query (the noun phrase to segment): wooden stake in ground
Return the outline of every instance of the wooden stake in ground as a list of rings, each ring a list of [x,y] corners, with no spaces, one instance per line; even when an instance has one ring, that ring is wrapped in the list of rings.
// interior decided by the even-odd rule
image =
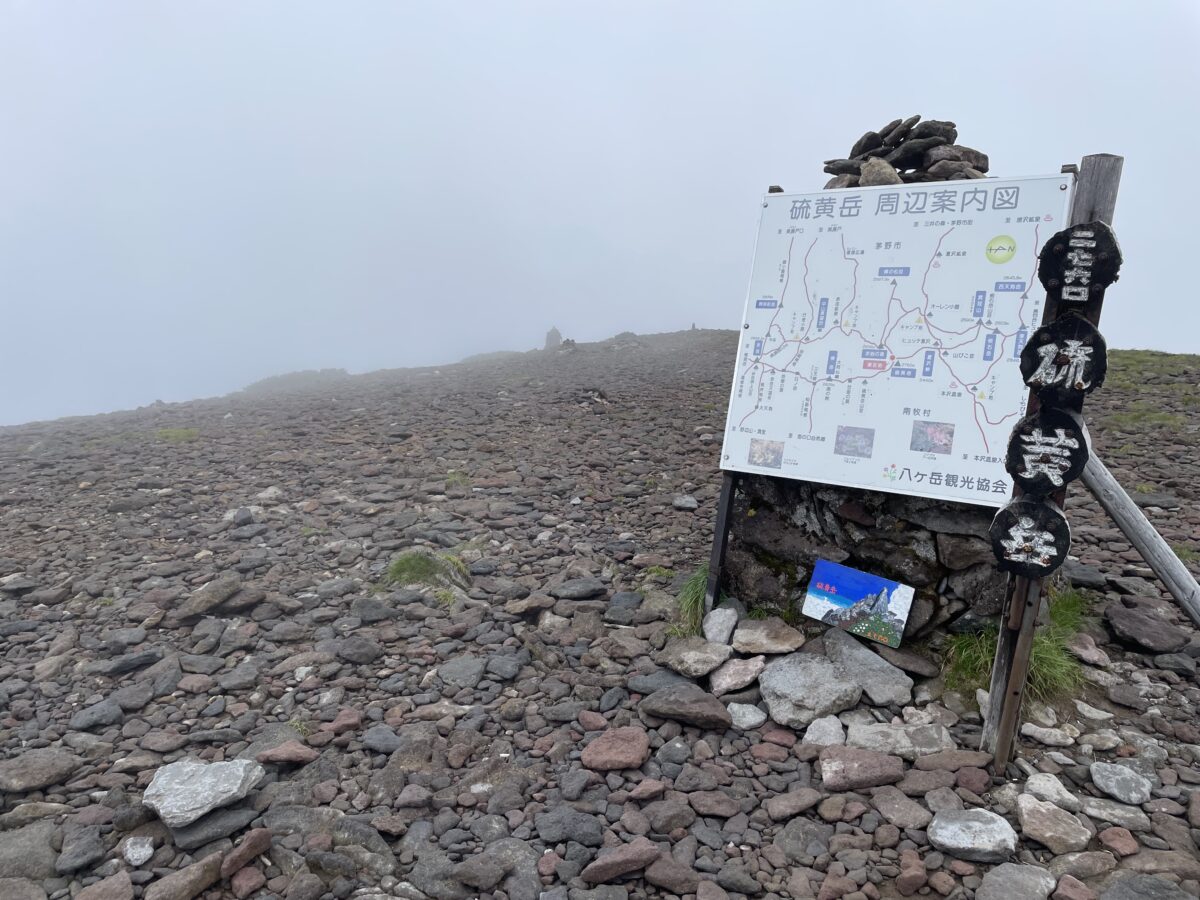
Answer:
[[[1036,624],[1042,601],[1042,579],[1013,575],[1010,580],[1003,608],[989,693],[990,703],[982,737],[982,748],[992,753],[996,771],[1002,773],[1011,757],[1028,670]],[[1123,157],[1107,154],[1085,156],[1079,168],[1069,225],[1073,226],[1091,222],[1101,222],[1111,226],[1123,162]],[[1069,283],[1048,285],[1047,306],[1043,321],[1049,323],[1061,318],[1068,307],[1094,325],[1098,325],[1104,297],[1103,286],[1078,296],[1071,292],[1077,285]],[[1036,394],[1031,392],[1028,407],[1029,414],[1037,413],[1039,403]],[[1051,499],[1061,509],[1066,490],[1060,490]],[[1081,395],[1072,411],[1082,412]]]

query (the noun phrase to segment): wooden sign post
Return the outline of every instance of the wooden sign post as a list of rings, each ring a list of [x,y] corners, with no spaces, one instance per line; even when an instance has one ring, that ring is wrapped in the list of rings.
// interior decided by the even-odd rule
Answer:
[[[1106,348],[1097,326],[1106,288],[1116,279],[1122,258],[1110,227],[1124,158],[1103,153],[1085,157],[1079,169],[1069,228],[1050,238],[1039,256],[1039,277],[1048,294],[1044,323],[1022,351],[1020,371],[1030,391],[1027,416],[1013,429],[1005,464],[1014,481],[1014,499],[995,516],[990,535],[1000,569],[1010,572],[990,687],[990,703],[983,730],[982,747],[993,754],[996,772],[1002,772],[1011,757],[1029,665],[1036,623],[1042,605],[1042,580],[1065,562],[1070,543],[1069,525],[1061,510],[1067,483],[1081,475],[1090,458],[1090,444],[1081,415],[1084,397],[1102,384],[1107,369]]]

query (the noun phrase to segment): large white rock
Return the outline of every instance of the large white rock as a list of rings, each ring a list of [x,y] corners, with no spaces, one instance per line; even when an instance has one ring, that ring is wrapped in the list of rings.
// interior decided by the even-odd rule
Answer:
[[[1018,816],[1023,835],[1044,845],[1056,855],[1081,851],[1088,845],[1091,834],[1074,815],[1052,803],[1040,800],[1027,793],[1017,797]]]
[[[1004,818],[987,810],[975,808],[966,810],[945,810],[937,813],[927,829],[927,837],[935,848],[954,857],[979,862],[999,863],[1007,860],[1016,850],[1017,834]]]
[[[1082,812],[1094,820],[1106,822],[1123,827],[1131,831],[1143,832],[1150,831],[1151,825],[1150,819],[1141,809],[1105,798],[1093,797],[1085,795],[1081,797]]]
[[[732,721],[732,727],[742,731],[758,728],[766,722],[767,714],[758,707],[750,704],[730,703],[728,708]]]
[[[760,692],[768,707],[772,720],[785,727],[796,728],[807,726],[815,719],[854,707],[861,697],[862,689],[844,670],[823,656],[811,653],[793,653],[777,659],[767,665],[759,678]]]
[[[847,632],[837,628],[830,628],[824,635],[825,652],[829,659],[843,667],[851,676],[857,680],[872,703],[878,705],[903,705],[912,702],[913,680],[900,669],[885,660]]]
[[[244,798],[266,773],[263,767],[252,760],[239,760],[209,763],[194,759],[184,759],[158,769],[143,796],[143,803],[155,812],[169,828],[178,828],[188,825],[213,810]]]
[[[1057,728],[1039,726],[1026,721],[1020,728],[1020,734],[1038,741],[1043,744],[1050,746],[1061,747],[1072,746],[1079,735],[1079,730],[1069,723]]]
[[[846,740],[843,726],[839,719],[835,716],[830,715],[815,719],[808,727],[804,733],[803,738],[804,743],[820,746],[837,746],[844,745]]]
[[[716,697],[747,687],[760,675],[765,665],[765,657],[760,655],[747,659],[730,659],[724,663],[710,674],[710,690]]]
[[[697,636],[690,636],[670,640],[659,655],[660,661],[673,670],[688,677],[697,678],[708,674],[728,660],[733,651],[729,645],[712,642]]]
[[[703,635],[707,640],[717,643],[728,644],[738,621],[738,611],[730,607],[716,607],[706,614],[703,620],[702,627]]]
[[[1098,761],[1091,764],[1090,772],[1093,783],[1105,793],[1119,801],[1133,805],[1138,805],[1148,802],[1151,796],[1152,784],[1150,780],[1126,766]]]
[[[1029,794],[1039,800],[1050,802],[1064,810],[1072,813],[1080,811],[1082,804],[1080,798],[1069,792],[1055,775],[1048,773],[1037,773],[1029,777],[1025,785],[1025,793]]]

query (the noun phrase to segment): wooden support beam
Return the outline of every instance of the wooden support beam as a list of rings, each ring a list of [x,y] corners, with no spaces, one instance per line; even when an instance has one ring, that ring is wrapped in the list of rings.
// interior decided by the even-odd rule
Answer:
[[[1083,469],[1082,480],[1110,517],[1195,623],[1200,626],[1200,585],[1191,573],[1120,485],[1112,474],[1098,457],[1092,455]]]
[[[1019,717],[1028,670],[1033,639],[1042,601],[1042,581],[1015,577],[1010,580],[1009,593],[1006,601],[1010,616],[1002,621],[998,639],[997,653],[989,691],[990,703],[984,726],[984,749],[993,754],[996,773],[1001,775],[1009,760],[1019,725]]]
[[[737,473],[725,471],[723,475],[721,490],[718,502],[716,521],[714,527],[714,538],[710,558],[705,596],[705,613],[711,610],[719,595],[728,540],[729,524],[737,483]]]

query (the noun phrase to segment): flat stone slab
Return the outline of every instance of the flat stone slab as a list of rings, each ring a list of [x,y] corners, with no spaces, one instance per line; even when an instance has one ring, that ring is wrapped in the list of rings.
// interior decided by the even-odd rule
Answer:
[[[159,768],[143,796],[143,803],[155,812],[168,827],[177,828],[190,824],[215,809],[244,798],[266,773],[263,767],[255,762],[247,760],[207,763],[194,759],[185,759]]]
[[[732,653],[732,648],[727,644],[712,642],[696,636],[670,640],[660,653],[659,661],[674,671],[692,678],[700,678],[710,673],[728,660]]]
[[[695,684],[683,683],[662,688],[644,698],[638,710],[658,718],[675,720],[705,728],[726,729],[732,724],[731,715],[721,701]]]
[[[1036,866],[1005,863],[986,873],[975,895],[975,900],[1046,900],[1055,888],[1057,879],[1044,869]]]
[[[912,701],[913,680],[901,670],[874,652],[847,632],[837,628],[830,628],[824,635],[825,652],[829,659],[840,666],[862,686],[864,692],[874,705],[905,705]]]
[[[710,674],[710,686],[714,695],[718,696],[739,690],[750,685],[759,677],[765,666],[765,657],[760,655],[746,659],[731,659],[724,663]]]
[[[643,729],[633,726],[625,726],[605,731],[593,740],[584,748],[581,761],[586,768],[600,771],[631,769],[639,768],[650,755],[649,737]]]
[[[926,832],[929,842],[939,850],[957,858],[978,862],[995,863],[1003,862],[1015,853],[1017,844],[1017,834],[1006,820],[995,813],[982,809],[940,811],[935,815]]]
[[[24,793],[64,782],[84,763],[81,758],[69,752],[53,749],[36,749],[27,751],[14,758],[0,762],[0,791],[8,793]]]
[[[899,782],[904,776],[905,768],[902,760],[898,757],[858,748],[842,746],[828,746],[821,751],[818,766],[824,788],[830,791],[849,791]]]
[[[1151,796],[1152,784],[1150,780],[1126,766],[1098,761],[1091,764],[1090,772],[1093,783],[1106,794],[1122,803],[1138,805],[1148,802]]]
[[[733,648],[741,653],[774,655],[790,653],[800,648],[805,642],[805,636],[798,630],[788,625],[779,617],[769,617],[761,620],[748,619],[741,622],[733,634],[732,640]]]

